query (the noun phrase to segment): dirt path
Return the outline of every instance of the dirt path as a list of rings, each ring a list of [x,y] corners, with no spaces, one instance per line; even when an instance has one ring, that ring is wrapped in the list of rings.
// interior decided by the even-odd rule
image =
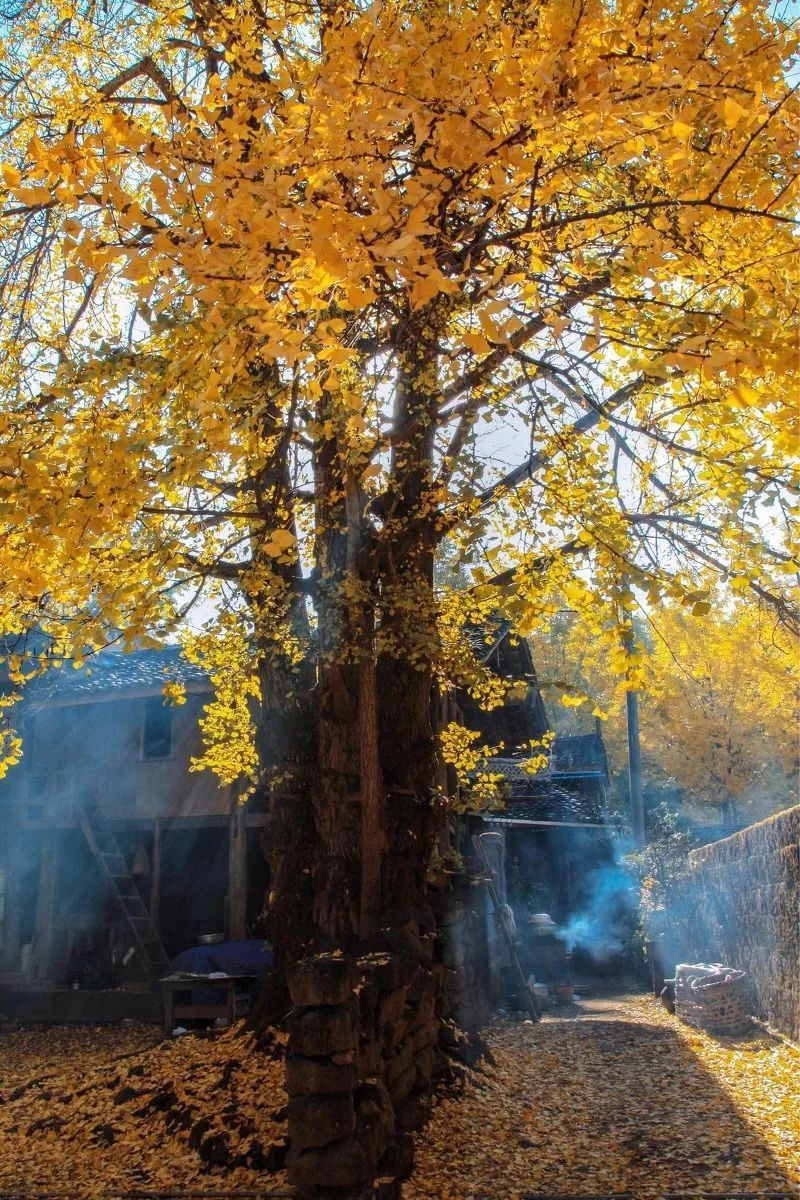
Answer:
[[[794,1192],[800,1181],[800,1049],[759,1032],[738,1040],[716,1039],[682,1025],[648,997],[618,997],[585,1002],[560,1018],[547,1017],[539,1026],[504,1022],[492,1027],[488,1039],[495,1061],[467,1083],[462,1095],[442,1100],[417,1142],[417,1167],[403,1194],[409,1200],[504,1200],[555,1193],[579,1196],[625,1192],[647,1195],[681,1191]]]

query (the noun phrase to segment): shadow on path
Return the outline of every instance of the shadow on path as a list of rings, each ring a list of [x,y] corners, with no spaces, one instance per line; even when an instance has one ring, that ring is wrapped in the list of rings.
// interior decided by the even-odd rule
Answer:
[[[554,1180],[566,1175],[571,1182],[584,1180],[589,1191],[600,1160],[613,1167],[613,1191],[726,1191],[780,1191],[796,1195],[793,1182],[720,1085],[679,1036],[668,1029],[606,1018],[560,1026],[573,1045],[564,1045],[564,1036],[556,1035],[548,1053],[548,1025],[542,1027],[540,1046],[547,1064],[541,1110],[533,1122],[544,1138],[553,1124],[565,1122],[572,1137],[572,1160],[566,1172],[554,1163]],[[607,1168],[599,1172],[611,1184]]]
[[[612,998],[588,1006],[593,1015],[577,1010],[570,1016],[544,1020],[539,1026],[500,1023],[488,1038],[496,1061],[461,1098],[444,1101],[420,1139],[410,1198],[428,1200],[443,1194],[462,1200],[517,1200],[521,1197],[636,1195],[641,1196],[764,1193],[798,1196],[797,1184],[721,1085],[676,1031],[641,1019],[624,1019],[625,1000]],[[436,1172],[441,1170],[446,1186],[434,1187]],[[436,1144],[449,1141],[444,1155]]]

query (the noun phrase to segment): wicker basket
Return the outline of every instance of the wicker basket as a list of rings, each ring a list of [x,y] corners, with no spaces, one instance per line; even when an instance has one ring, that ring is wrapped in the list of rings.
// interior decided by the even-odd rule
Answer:
[[[684,1022],[717,1034],[735,1036],[746,1031],[751,1024],[747,1013],[748,989],[747,977],[743,971],[720,964],[681,964],[676,967],[675,988],[675,1013]]]

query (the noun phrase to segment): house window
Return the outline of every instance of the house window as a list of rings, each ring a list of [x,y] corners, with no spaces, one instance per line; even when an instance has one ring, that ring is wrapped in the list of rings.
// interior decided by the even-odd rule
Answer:
[[[172,750],[172,709],[164,703],[162,696],[155,696],[146,698],[142,743],[142,758],[146,760],[155,760],[169,758]]]

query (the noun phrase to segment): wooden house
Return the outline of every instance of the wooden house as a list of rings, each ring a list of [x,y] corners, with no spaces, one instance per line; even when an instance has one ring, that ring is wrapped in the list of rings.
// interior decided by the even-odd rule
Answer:
[[[96,986],[158,976],[171,956],[192,944],[197,935],[218,932],[239,940],[257,923],[265,895],[266,867],[259,843],[267,817],[255,802],[243,809],[209,771],[191,771],[191,761],[202,745],[198,719],[212,692],[205,673],[180,659],[177,646],[129,653],[106,651],[80,672],[65,667],[28,686],[20,713],[25,756],[0,785],[0,980],[8,987],[76,987],[94,972]],[[162,692],[165,679],[180,679],[188,692],[185,705],[165,705]],[[110,980],[108,965],[117,958],[117,968]],[[130,955],[132,929],[137,952]]]
[[[267,889],[267,867],[262,845],[268,820],[264,797],[253,797],[245,807],[207,771],[191,770],[202,741],[198,720],[213,691],[205,673],[181,659],[177,646],[123,653],[108,650],[84,669],[62,668],[28,685],[20,712],[25,757],[0,785],[0,1012],[3,993],[58,990],[62,1015],[67,991],[140,986],[142,991],[165,971],[170,958],[193,945],[199,934],[220,933],[235,941],[262,932],[259,922]],[[482,816],[482,828],[503,830],[509,846],[532,838],[556,856],[548,868],[556,876],[564,873],[562,846],[554,836],[574,826],[603,828],[606,768],[601,736],[556,741],[549,771],[530,779],[514,751],[548,729],[528,644],[499,624],[473,633],[475,653],[492,672],[529,683],[525,694],[490,712],[482,712],[462,693],[433,697],[435,726],[455,719],[480,730],[487,742],[505,747],[492,766],[506,777],[508,798],[503,811]],[[180,679],[187,692],[186,704],[175,707],[163,703],[164,679]],[[445,774],[442,783],[451,792],[455,784]]]

